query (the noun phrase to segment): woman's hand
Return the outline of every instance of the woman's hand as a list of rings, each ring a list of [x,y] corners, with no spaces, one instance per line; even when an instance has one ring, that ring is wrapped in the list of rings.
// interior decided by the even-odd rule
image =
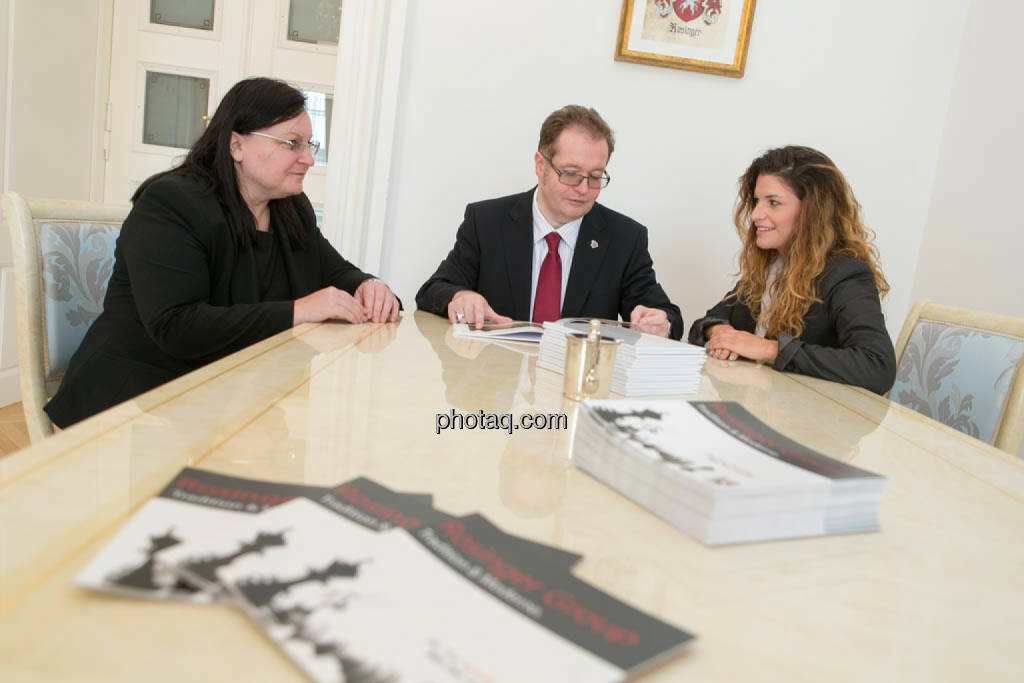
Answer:
[[[339,319],[354,323],[362,323],[367,321],[369,317],[363,305],[346,292],[335,287],[328,286],[295,301],[293,307],[293,326],[307,322],[320,322],[330,319]]]
[[[397,318],[400,306],[397,298],[384,282],[374,279],[369,279],[362,282],[355,291],[355,299],[364,309],[369,319],[375,322],[394,322]]]
[[[725,360],[735,360],[739,357],[743,357],[757,361],[774,361],[778,353],[778,342],[774,340],[768,340],[751,333],[737,330],[728,325],[716,325],[705,330],[708,341],[705,347],[709,356]]]
[[[704,329],[703,333],[707,342],[709,339],[717,333],[727,330],[734,330],[735,328],[729,324],[718,324],[709,326]],[[708,348],[706,344],[704,348]]]

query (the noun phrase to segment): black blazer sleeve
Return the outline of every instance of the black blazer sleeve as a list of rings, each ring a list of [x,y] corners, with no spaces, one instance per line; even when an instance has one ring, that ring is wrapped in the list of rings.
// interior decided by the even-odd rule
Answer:
[[[183,191],[186,187],[171,176],[167,181],[154,183],[137,201],[121,232],[118,245],[126,265],[139,317],[147,333],[163,352],[176,358],[195,359],[220,357],[292,327],[292,301],[225,305],[211,304],[211,284],[217,274],[211,272],[211,263],[217,260],[216,252],[227,248],[224,237],[213,234],[209,217],[203,215],[202,205],[192,193]],[[225,224],[216,222],[216,226],[226,230]]]
[[[366,280],[373,279],[374,276],[361,270],[342,256],[322,234],[320,230],[313,228],[313,237],[317,242],[322,278],[321,288],[332,285],[353,295],[360,284]]]
[[[641,227],[622,277],[622,286],[620,315],[623,320],[629,321],[633,309],[638,305],[664,310],[670,325],[669,338],[679,340],[683,333],[683,321],[680,309],[671,302],[661,285],[657,282],[648,246],[648,237],[647,228]]]
[[[828,321],[834,331],[837,343],[835,347],[816,344],[786,335],[780,335],[780,352],[774,363],[775,368],[867,388],[878,394],[885,394],[894,383],[896,371],[896,359],[891,339],[885,326],[877,289],[869,265],[856,259],[845,259],[839,263],[833,272],[823,280],[820,295],[827,311]]]
[[[464,219],[457,232],[455,245],[433,274],[419,289],[416,296],[416,307],[447,318],[447,306],[455,294],[462,290],[477,290],[479,282],[480,268],[480,243],[472,203],[466,207]]]
[[[738,329],[753,332],[756,326],[751,317],[748,325],[744,317],[750,318],[749,312],[745,306],[739,306],[733,296],[735,292],[735,287],[727,293],[725,297],[706,312],[705,316],[697,320],[692,325],[688,337],[689,343],[703,346],[707,341],[704,331],[709,327],[719,324],[729,324]]]

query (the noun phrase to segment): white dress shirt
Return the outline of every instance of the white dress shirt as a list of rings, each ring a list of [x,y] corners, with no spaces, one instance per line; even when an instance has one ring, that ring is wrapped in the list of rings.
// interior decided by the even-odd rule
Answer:
[[[561,274],[560,311],[563,304],[573,255],[583,218],[577,219],[558,228],[554,229],[540,211],[537,200],[537,194],[536,189],[533,194],[532,208],[533,216],[533,256],[530,313],[529,320],[532,320],[537,286],[541,266],[548,253],[548,246],[545,238],[548,233],[555,231],[560,237],[558,252],[562,263]]]

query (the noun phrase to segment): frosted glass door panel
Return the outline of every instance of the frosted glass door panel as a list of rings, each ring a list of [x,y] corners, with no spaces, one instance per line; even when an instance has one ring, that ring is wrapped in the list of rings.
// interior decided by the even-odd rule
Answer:
[[[308,43],[337,45],[340,31],[340,16],[341,0],[290,0],[288,15],[288,40]]]
[[[151,0],[150,7],[150,23],[212,31],[214,22],[214,0]]]
[[[328,157],[330,123],[333,109],[333,96],[327,93],[310,90],[301,91],[306,95],[306,109],[310,117],[312,125],[312,139],[321,143],[320,149],[314,157],[316,165],[326,166]]]
[[[202,133],[205,127],[204,117],[208,112],[209,79],[190,76],[147,71],[144,109],[143,142],[147,144],[181,148],[189,148]]]

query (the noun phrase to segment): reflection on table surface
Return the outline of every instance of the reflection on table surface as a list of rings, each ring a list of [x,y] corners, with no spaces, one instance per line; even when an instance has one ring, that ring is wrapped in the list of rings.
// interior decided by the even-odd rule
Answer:
[[[298,680],[301,674],[240,615],[228,609],[147,603],[90,594],[72,587],[71,578],[128,516],[185,465],[241,476],[328,485],[362,474],[395,489],[434,493],[436,506],[457,514],[479,511],[510,532],[582,553],[577,575],[620,598],[699,635],[688,653],[649,674],[643,680],[963,680],[1020,680],[1024,670],[1019,634],[1024,633],[1024,468],[1020,461],[860,389],[777,372],[753,363],[708,361],[695,400],[736,400],[774,428],[820,451],[889,477],[880,511],[881,533],[706,548],[572,466],[569,456],[576,404],[561,398],[561,376],[536,367],[536,348],[454,340],[444,319],[417,311],[395,324],[306,324],[255,345],[0,461],[0,676],[4,681],[213,679]],[[448,430],[435,435],[436,414],[465,413],[566,413],[568,431]]]

